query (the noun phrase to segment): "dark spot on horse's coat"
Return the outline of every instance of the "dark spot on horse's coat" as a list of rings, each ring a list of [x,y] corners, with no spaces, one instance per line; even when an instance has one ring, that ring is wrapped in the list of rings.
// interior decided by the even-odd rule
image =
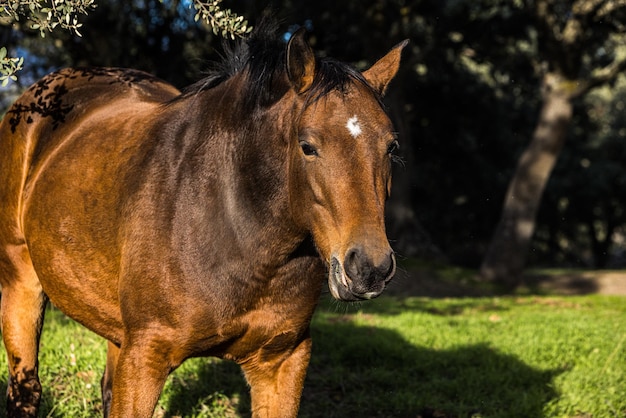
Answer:
[[[30,369],[21,371],[22,378],[18,379],[16,375],[11,375],[8,384],[8,388],[7,395],[8,399],[7,406],[7,413],[9,417],[35,417],[40,403],[42,391],[42,387],[40,383],[35,370]]]
[[[23,120],[30,125],[34,122],[33,114],[43,117],[50,117],[52,121],[52,129],[56,130],[65,121],[68,114],[74,109],[74,105],[64,103],[64,97],[69,91],[66,85],[66,80],[74,80],[80,77],[84,77],[91,81],[97,77],[103,77],[107,79],[109,84],[123,84],[127,86],[143,82],[156,82],[160,80],[156,77],[136,70],[111,68],[79,68],[71,70],[66,70],[54,73],[37,82],[30,89],[37,101],[26,104],[17,102],[12,107],[7,113],[10,117],[9,121],[13,134]]]

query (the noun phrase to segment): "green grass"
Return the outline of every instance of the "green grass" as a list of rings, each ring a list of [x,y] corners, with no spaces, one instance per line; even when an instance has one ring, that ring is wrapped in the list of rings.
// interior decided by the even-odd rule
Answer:
[[[313,320],[314,350],[301,405],[301,417],[581,417],[626,417],[626,298],[602,296],[559,297],[551,296],[510,296],[506,297],[438,299],[385,297],[356,306],[324,301]],[[100,414],[99,379],[104,366],[104,342],[51,308],[47,315],[41,350],[41,375],[44,392],[43,417],[92,417]],[[249,398],[246,385],[236,364],[212,359],[195,359],[184,364],[168,380],[156,416],[221,417],[248,416]],[[6,389],[6,374],[0,378],[0,393]],[[7,370],[3,355],[0,359],[0,370]]]

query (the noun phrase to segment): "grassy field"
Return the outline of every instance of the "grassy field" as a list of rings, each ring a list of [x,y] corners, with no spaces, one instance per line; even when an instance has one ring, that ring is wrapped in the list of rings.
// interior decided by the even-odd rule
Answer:
[[[521,296],[432,299],[416,297],[385,297],[359,305],[344,305],[324,300],[313,322],[314,351],[303,396],[300,417],[526,417],[626,417],[626,297],[596,295],[571,297],[551,296]],[[91,417],[100,415],[99,379],[104,366],[104,344],[102,340],[66,318],[58,310],[50,309],[47,315],[41,350],[41,375],[44,392],[42,417]],[[249,401],[246,385],[236,364],[211,359],[193,359],[179,368],[168,381],[156,415],[160,417],[232,417],[248,415]],[[0,393],[6,390],[5,373],[0,379]],[[0,358],[0,370],[6,371],[6,360],[4,354]]]

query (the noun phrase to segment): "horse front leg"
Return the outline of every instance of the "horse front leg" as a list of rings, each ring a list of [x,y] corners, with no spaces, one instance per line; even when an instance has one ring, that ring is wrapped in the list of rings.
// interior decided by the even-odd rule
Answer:
[[[152,416],[167,377],[174,367],[171,363],[167,346],[163,341],[157,338],[141,336],[141,337],[125,338],[117,357],[113,379],[109,418],[148,418]]]
[[[47,298],[44,293],[30,261],[30,257],[25,246],[7,246],[4,251],[0,251],[0,283],[2,287],[1,306],[1,316],[2,336],[7,354],[9,369],[9,375],[7,393],[7,417],[36,417],[41,399],[42,389],[38,375],[38,358],[39,342]]]
[[[273,349],[268,353],[265,349],[261,349],[254,358],[241,364],[242,368],[251,388],[252,418],[292,418],[297,416],[307,368],[310,359],[311,347],[311,338],[308,334],[292,351],[276,353]]]

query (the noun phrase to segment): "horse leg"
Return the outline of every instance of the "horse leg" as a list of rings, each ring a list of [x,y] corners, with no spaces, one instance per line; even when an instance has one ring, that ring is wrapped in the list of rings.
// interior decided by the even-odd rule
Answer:
[[[112,395],[110,411],[110,418],[151,418],[168,375],[174,367],[171,363],[166,346],[157,339],[144,337],[131,339],[125,338],[118,355],[112,387]]]
[[[101,388],[103,407],[103,414],[104,418],[108,417],[110,412],[112,395],[113,379],[119,355],[119,348],[109,340],[107,350],[107,358],[105,370],[101,380]]]
[[[25,245],[7,245],[0,253],[0,282],[2,286],[1,309],[1,318],[2,336],[7,353],[9,369],[9,374],[7,394],[7,413],[9,417],[35,417],[39,407],[42,391],[38,375],[38,356],[39,342],[47,299],[42,289],[31,262],[29,253]]]
[[[280,353],[274,353],[272,357],[266,357],[261,348],[260,355],[253,361],[249,361],[241,364],[242,368],[251,388],[252,414],[253,418],[293,418],[297,416],[307,367],[310,359],[311,345],[311,337],[305,337],[290,354]]]

